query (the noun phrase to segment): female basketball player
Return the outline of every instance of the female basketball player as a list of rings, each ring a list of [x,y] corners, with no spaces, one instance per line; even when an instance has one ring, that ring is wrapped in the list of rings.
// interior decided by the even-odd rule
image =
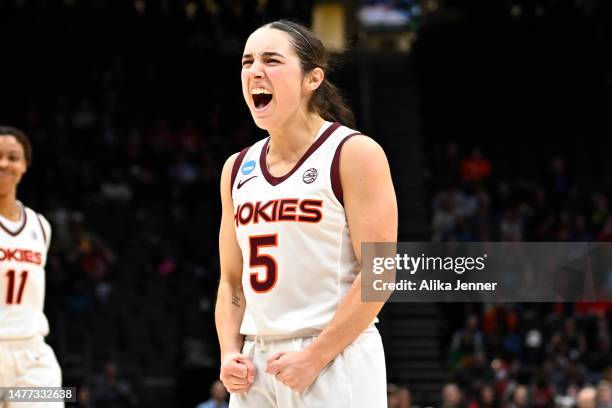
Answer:
[[[61,387],[61,371],[52,349],[42,339],[49,331],[48,323],[43,311],[45,288],[45,266],[51,231],[50,225],[43,216],[24,206],[16,197],[17,187],[23,175],[31,164],[32,152],[30,142],[24,133],[16,128],[0,126],[0,387]],[[0,397],[0,407],[6,408],[63,407],[62,402],[7,402],[3,405]]]
[[[222,171],[221,190],[223,210],[220,232],[221,277],[216,308],[216,321],[222,357],[220,378],[231,393],[230,407],[386,407],[386,381],[384,355],[380,336],[373,323],[383,303],[361,303],[360,259],[362,242],[396,241],[397,221],[396,200],[386,156],[378,144],[348,127],[353,125],[352,113],[344,104],[336,89],[326,78],[327,54],[320,40],[303,26],[287,21],[278,21],[259,28],[247,39],[242,60],[242,86],[244,98],[257,126],[271,135],[229,158]]]

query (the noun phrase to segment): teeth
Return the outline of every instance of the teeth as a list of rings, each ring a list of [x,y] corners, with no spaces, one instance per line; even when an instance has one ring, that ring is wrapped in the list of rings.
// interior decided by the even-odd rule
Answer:
[[[252,90],[252,94],[267,94],[271,95],[272,93],[268,90],[264,88],[253,88]]]

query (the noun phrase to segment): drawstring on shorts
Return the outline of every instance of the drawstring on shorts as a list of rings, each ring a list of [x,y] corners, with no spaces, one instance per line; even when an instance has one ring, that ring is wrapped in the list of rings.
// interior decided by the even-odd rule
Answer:
[[[266,348],[266,343],[264,340],[264,336],[260,335],[256,335],[255,338],[256,345],[258,346],[260,352],[264,353],[267,349]]]

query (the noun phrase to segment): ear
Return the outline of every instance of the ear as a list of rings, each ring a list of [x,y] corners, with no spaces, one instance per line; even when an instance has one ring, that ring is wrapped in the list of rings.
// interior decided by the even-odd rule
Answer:
[[[315,91],[321,84],[323,82],[325,75],[324,71],[321,68],[317,67],[307,74],[304,80],[304,85],[307,90],[311,92]]]

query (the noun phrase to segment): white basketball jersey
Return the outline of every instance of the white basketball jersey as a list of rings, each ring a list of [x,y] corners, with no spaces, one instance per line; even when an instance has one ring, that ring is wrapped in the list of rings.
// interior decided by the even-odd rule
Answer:
[[[232,174],[232,196],[234,205],[236,234],[243,257],[243,287],[246,298],[246,309],[240,333],[251,335],[290,335],[322,330],[331,320],[341,300],[355,279],[359,267],[352,245],[342,199],[341,186],[339,180],[339,147],[348,137],[360,133],[335,123],[325,122],[314,143],[290,172],[282,177],[274,177],[268,172],[266,161],[269,138],[264,139],[239,153]]]
[[[43,311],[45,291],[45,272],[44,267],[46,262],[48,245],[50,239],[51,229],[46,219],[32,210],[22,205],[22,214],[21,219],[17,226],[12,228],[0,219],[0,340],[28,338],[37,335],[47,335],[49,331],[48,323]]]

